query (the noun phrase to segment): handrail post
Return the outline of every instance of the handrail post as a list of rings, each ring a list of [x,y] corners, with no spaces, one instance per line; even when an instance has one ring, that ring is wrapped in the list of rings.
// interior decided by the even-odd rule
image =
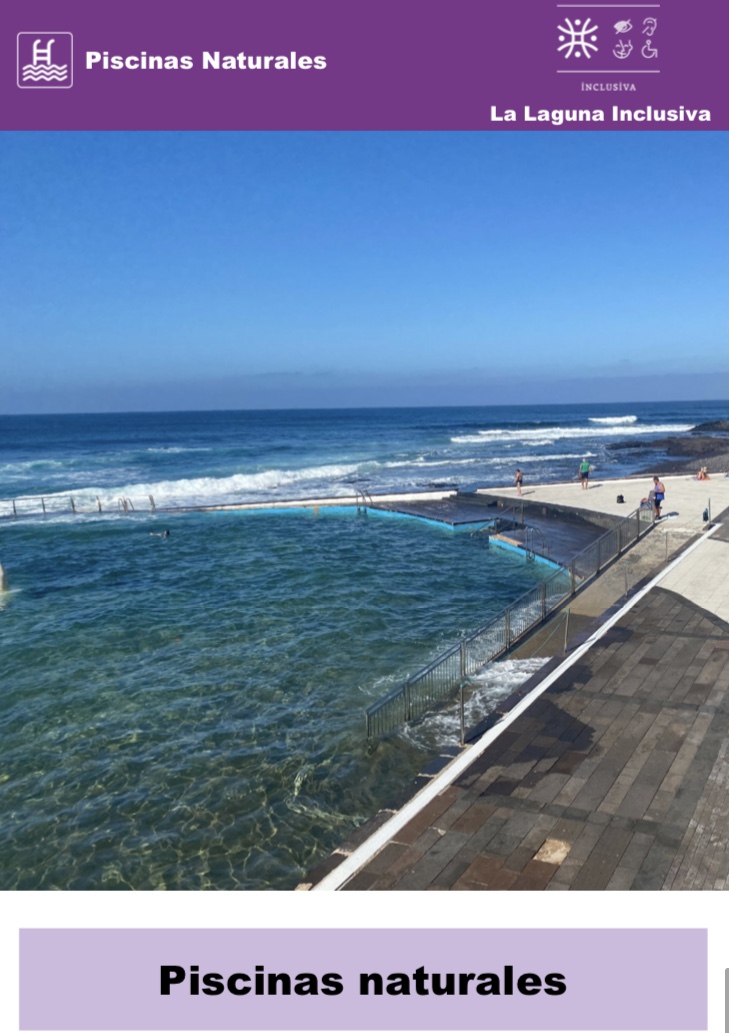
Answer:
[[[546,582],[542,581],[540,588],[541,606],[542,619],[546,618],[547,609],[547,605]]]
[[[465,743],[465,686],[464,682],[461,682],[460,691],[460,744],[462,747]]]
[[[462,680],[466,678],[467,674],[467,665],[466,642],[462,638],[460,645],[460,676]]]
[[[510,612],[510,608],[507,608],[504,613],[505,631],[505,648],[509,647],[511,640]]]
[[[576,591],[576,578],[575,563],[573,559],[570,564],[569,570],[570,576],[570,594],[574,595]]]

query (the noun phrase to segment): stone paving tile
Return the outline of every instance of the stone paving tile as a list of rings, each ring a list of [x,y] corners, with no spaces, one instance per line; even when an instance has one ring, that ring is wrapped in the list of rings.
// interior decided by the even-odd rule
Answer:
[[[654,842],[654,837],[643,833],[635,833],[631,834],[631,838],[620,860],[619,867],[623,867],[630,870],[635,874],[639,871],[643,861]]]
[[[653,589],[632,611],[486,749],[482,756],[403,830],[348,884],[351,889],[564,890],[648,890],[728,887],[729,883],[729,627],[672,591]],[[547,838],[566,845],[545,860],[534,860]]]
[[[674,759],[674,754],[664,751],[655,750],[646,760],[631,788],[627,793],[617,811],[619,815],[638,818],[647,814],[653,802],[661,782],[667,773]]]
[[[516,890],[543,890],[559,869],[559,865],[534,860],[527,864],[511,887]]]
[[[637,871],[621,865],[618,865],[605,888],[608,890],[630,890],[633,886]]]
[[[467,809],[454,821],[451,827],[454,831],[474,833],[496,812],[496,806],[480,796],[472,801],[468,799],[469,805]]]
[[[427,829],[412,846],[391,863],[387,871],[379,876],[372,888],[391,888],[399,877],[416,865],[428,851],[440,838],[439,834],[433,829]],[[371,865],[377,861],[377,854],[362,871],[369,873]]]
[[[468,881],[475,882],[485,885],[489,885],[490,880],[503,868],[503,859],[486,855],[480,855],[473,860],[464,873],[462,878]],[[516,877],[517,872],[511,872]]]
[[[396,835],[397,842],[408,844],[413,843],[427,829],[433,826],[455,800],[459,798],[459,794],[456,788],[452,786],[433,800],[401,830]]]
[[[631,833],[624,829],[610,826],[604,829],[588,858],[582,866],[573,883],[573,889],[588,890],[605,889],[613,875],[632,838]]]
[[[391,841],[376,855],[368,865],[366,871],[375,878],[380,875],[385,874],[408,850],[407,846],[397,842]]]
[[[395,884],[395,888],[405,890],[425,889],[431,884],[458,852],[469,837],[467,833],[457,833],[449,832],[440,838],[415,865],[402,875]]]
[[[376,888],[377,876],[373,873],[363,870],[354,875],[341,889],[347,891],[370,890]]]
[[[448,889],[452,887],[464,874],[469,867],[469,862],[459,852],[434,879],[432,885],[426,888]]]
[[[521,873],[525,868],[534,858],[535,850],[520,844],[507,858],[504,863],[505,869],[519,873]]]

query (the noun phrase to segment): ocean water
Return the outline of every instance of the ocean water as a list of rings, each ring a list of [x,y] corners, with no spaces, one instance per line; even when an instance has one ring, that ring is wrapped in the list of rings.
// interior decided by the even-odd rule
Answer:
[[[511,483],[516,464],[532,479],[571,479],[585,453],[602,476],[631,472],[626,452],[607,450],[610,442],[673,433],[726,413],[721,403],[665,406],[209,413],[0,417],[0,557],[10,590],[0,596],[0,735],[0,889],[289,888],[358,823],[393,797],[439,746],[456,740],[457,725],[445,714],[370,748],[364,740],[363,708],[545,576],[547,569],[485,545],[482,538],[413,519],[358,517],[355,508],[275,510],[281,499],[463,485]],[[508,662],[487,672],[473,712],[483,713],[532,670]],[[270,501],[264,512],[183,512],[177,506],[228,501]]]

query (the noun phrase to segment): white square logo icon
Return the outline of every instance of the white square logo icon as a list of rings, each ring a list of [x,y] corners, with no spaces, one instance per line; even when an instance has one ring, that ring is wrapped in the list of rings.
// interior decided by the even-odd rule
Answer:
[[[63,32],[20,32],[17,37],[17,87],[26,89],[70,88],[73,84],[73,37],[71,33]]]

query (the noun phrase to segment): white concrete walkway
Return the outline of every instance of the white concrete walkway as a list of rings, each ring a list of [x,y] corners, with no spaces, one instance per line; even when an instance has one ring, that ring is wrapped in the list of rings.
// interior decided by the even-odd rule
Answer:
[[[637,507],[653,486],[652,477],[617,480],[593,480],[588,490],[583,490],[577,481],[557,484],[532,485],[525,483],[522,494],[525,501],[568,505],[580,509],[623,516]],[[682,525],[698,532],[704,525],[703,512],[710,500],[712,516],[716,516],[729,505],[729,477],[715,476],[708,481],[698,481],[694,478],[681,475],[661,478],[667,490],[662,512],[673,530]],[[482,490],[486,493],[516,498],[515,487]],[[617,495],[623,495],[625,504],[617,504]]]
[[[729,622],[729,542],[713,539],[708,539],[661,581],[661,587],[671,590],[706,610]],[[705,525],[704,512],[709,506],[714,519],[723,510],[729,507],[729,478],[719,476],[700,482],[693,478],[683,475],[662,478],[667,490],[662,512],[665,516],[652,534],[683,535],[690,536],[701,532]],[[597,480],[586,491],[576,482],[568,483],[525,486],[523,493],[524,500],[572,506],[587,511],[624,515],[633,510],[648,493],[652,486],[652,478],[645,479]],[[498,489],[498,495],[516,497],[515,488]],[[625,497],[625,504],[616,503],[620,493]]]

